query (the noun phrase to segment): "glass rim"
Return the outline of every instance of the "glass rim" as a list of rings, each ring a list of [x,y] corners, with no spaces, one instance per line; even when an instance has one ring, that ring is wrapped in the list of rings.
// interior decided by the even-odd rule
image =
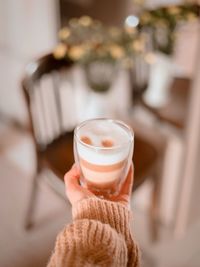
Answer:
[[[95,118],[93,119],[89,119],[82,122],[75,127],[74,131],[74,135],[77,141],[82,144],[82,145],[91,149],[107,151],[112,150],[119,149],[127,145],[132,143],[134,139],[134,133],[131,127],[127,125],[127,124],[120,120],[111,119],[107,118]],[[124,142],[120,145],[113,146],[111,147],[107,147],[95,146],[88,144],[84,143],[79,137],[77,133],[80,128],[81,128],[88,123],[95,121],[109,121],[109,122],[117,124],[122,127],[126,130],[130,138],[127,142]]]

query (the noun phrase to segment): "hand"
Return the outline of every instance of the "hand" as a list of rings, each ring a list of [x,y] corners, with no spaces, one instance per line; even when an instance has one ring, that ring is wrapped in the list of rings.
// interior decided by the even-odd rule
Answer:
[[[67,172],[64,177],[65,183],[66,194],[68,198],[72,205],[73,206],[78,202],[86,198],[92,198],[90,197],[96,198],[97,196],[87,189],[83,187],[79,184],[80,175],[80,171],[78,169],[74,164],[70,171]],[[118,195],[116,196],[111,196],[108,200],[121,203],[125,205],[125,206],[129,208],[130,206],[130,200],[132,191],[133,181],[133,165],[131,165],[129,172],[123,185]]]

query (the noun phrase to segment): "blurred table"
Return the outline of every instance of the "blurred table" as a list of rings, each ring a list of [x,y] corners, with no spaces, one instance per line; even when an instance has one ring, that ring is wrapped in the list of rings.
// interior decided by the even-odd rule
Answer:
[[[184,128],[187,115],[188,105],[190,94],[190,88],[191,80],[187,78],[175,78],[172,86],[170,92],[170,98],[167,104],[161,108],[155,108],[150,106],[142,100],[142,105],[143,105],[151,112],[162,121],[164,121],[171,124],[176,127],[180,129]]]

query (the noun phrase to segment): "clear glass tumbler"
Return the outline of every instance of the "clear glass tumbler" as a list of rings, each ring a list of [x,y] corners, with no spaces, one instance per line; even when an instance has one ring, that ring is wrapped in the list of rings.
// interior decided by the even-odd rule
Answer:
[[[94,193],[103,197],[110,195],[117,195],[126,177],[132,161],[134,142],[134,135],[132,129],[124,123],[120,121],[109,119],[92,119],[83,122],[74,129],[74,155],[76,164],[79,166],[81,173],[80,182],[82,186],[87,188]]]

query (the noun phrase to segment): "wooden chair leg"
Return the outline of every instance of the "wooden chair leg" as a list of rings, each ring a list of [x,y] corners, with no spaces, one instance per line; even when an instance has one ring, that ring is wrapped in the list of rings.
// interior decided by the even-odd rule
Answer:
[[[150,210],[149,208],[150,226],[151,240],[154,241],[158,240],[159,236],[159,204],[160,198],[161,184],[162,168],[161,169],[162,163],[163,162],[159,161],[155,168],[153,180],[153,188],[151,197]]]
[[[34,211],[35,211],[39,188],[38,187],[38,182],[40,170],[40,168],[38,168],[37,172],[33,179],[32,184],[30,195],[29,201],[28,202],[28,206],[25,219],[25,229],[27,229],[27,230],[33,227],[33,219]]]
[[[151,198],[150,211],[150,224],[151,240],[154,241],[158,240],[159,236],[159,210],[158,212],[159,204],[158,206],[159,198],[159,187],[156,181],[155,180],[157,179],[154,179],[153,182],[153,189]]]

